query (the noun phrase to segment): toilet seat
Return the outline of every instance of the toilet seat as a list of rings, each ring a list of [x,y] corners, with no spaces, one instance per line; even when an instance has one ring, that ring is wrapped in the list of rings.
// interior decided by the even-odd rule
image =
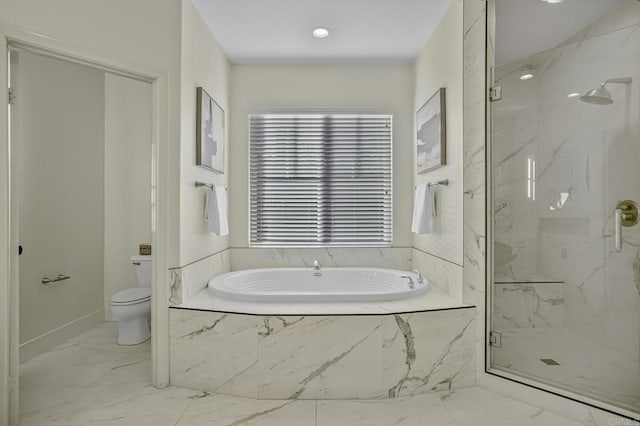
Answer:
[[[111,298],[111,305],[123,306],[140,304],[151,300],[151,291],[152,291],[150,287],[136,287],[123,290],[114,294]]]

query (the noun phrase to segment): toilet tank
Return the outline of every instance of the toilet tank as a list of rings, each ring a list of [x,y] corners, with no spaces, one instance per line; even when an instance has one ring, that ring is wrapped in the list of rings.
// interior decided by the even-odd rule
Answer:
[[[142,287],[150,287],[152,282],[152,255],[135,255],[131,257],[131,261],[135,269],[136,273],[137,282],[137,286]]]

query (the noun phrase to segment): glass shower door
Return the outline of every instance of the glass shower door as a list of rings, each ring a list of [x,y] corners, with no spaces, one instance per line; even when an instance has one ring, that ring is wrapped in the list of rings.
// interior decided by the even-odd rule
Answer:
[[[640,201],[640,2],[633,0],[565,3],[556,5],[543,2],[519,2],[496,0],[496,59],[493,82],[502,88],[502,99],[492,102],[491,158],[493,267],[491,314],[491,330],[495,342],[490,348],[490,368],[640,414],[640,227],[633,218],[635,203]],[[546,44],[527,41],[536,34],[513,32],[519,21],[541,28],[537,41],[546,40]],[[572,17],[566,28],[558,29],[553,13]]]

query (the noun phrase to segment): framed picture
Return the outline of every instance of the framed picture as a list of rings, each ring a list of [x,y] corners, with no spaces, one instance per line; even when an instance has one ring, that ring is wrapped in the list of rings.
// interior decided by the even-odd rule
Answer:
[[[441,88],[416,112],[417,136],[417,153],[416,157],[417,161],[417,174],[424,173],[446,164],[446,117],[445,88]]]
[[[196,164],[204,167],[219,173],[224,173],[224,168],[225,127],[224,118],[224,111],[210,96],[202,87],[197,87],[196,135]]]

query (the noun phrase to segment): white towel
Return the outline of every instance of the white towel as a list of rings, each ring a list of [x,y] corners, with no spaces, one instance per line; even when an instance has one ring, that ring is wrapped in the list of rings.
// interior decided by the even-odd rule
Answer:
[[[221,236],[229,234],[227,214],[227,196],[225,188],[216,184],[213,189],[208,186],[205,191],[204,220],[208,231]]]
[[[436,216],[435,195],[434,188],[426,183],[424,183],[417,186],[414,198],[414,206],[412,226],[412,232],[419,234],[427,234],[431,233],[431,219]]]

